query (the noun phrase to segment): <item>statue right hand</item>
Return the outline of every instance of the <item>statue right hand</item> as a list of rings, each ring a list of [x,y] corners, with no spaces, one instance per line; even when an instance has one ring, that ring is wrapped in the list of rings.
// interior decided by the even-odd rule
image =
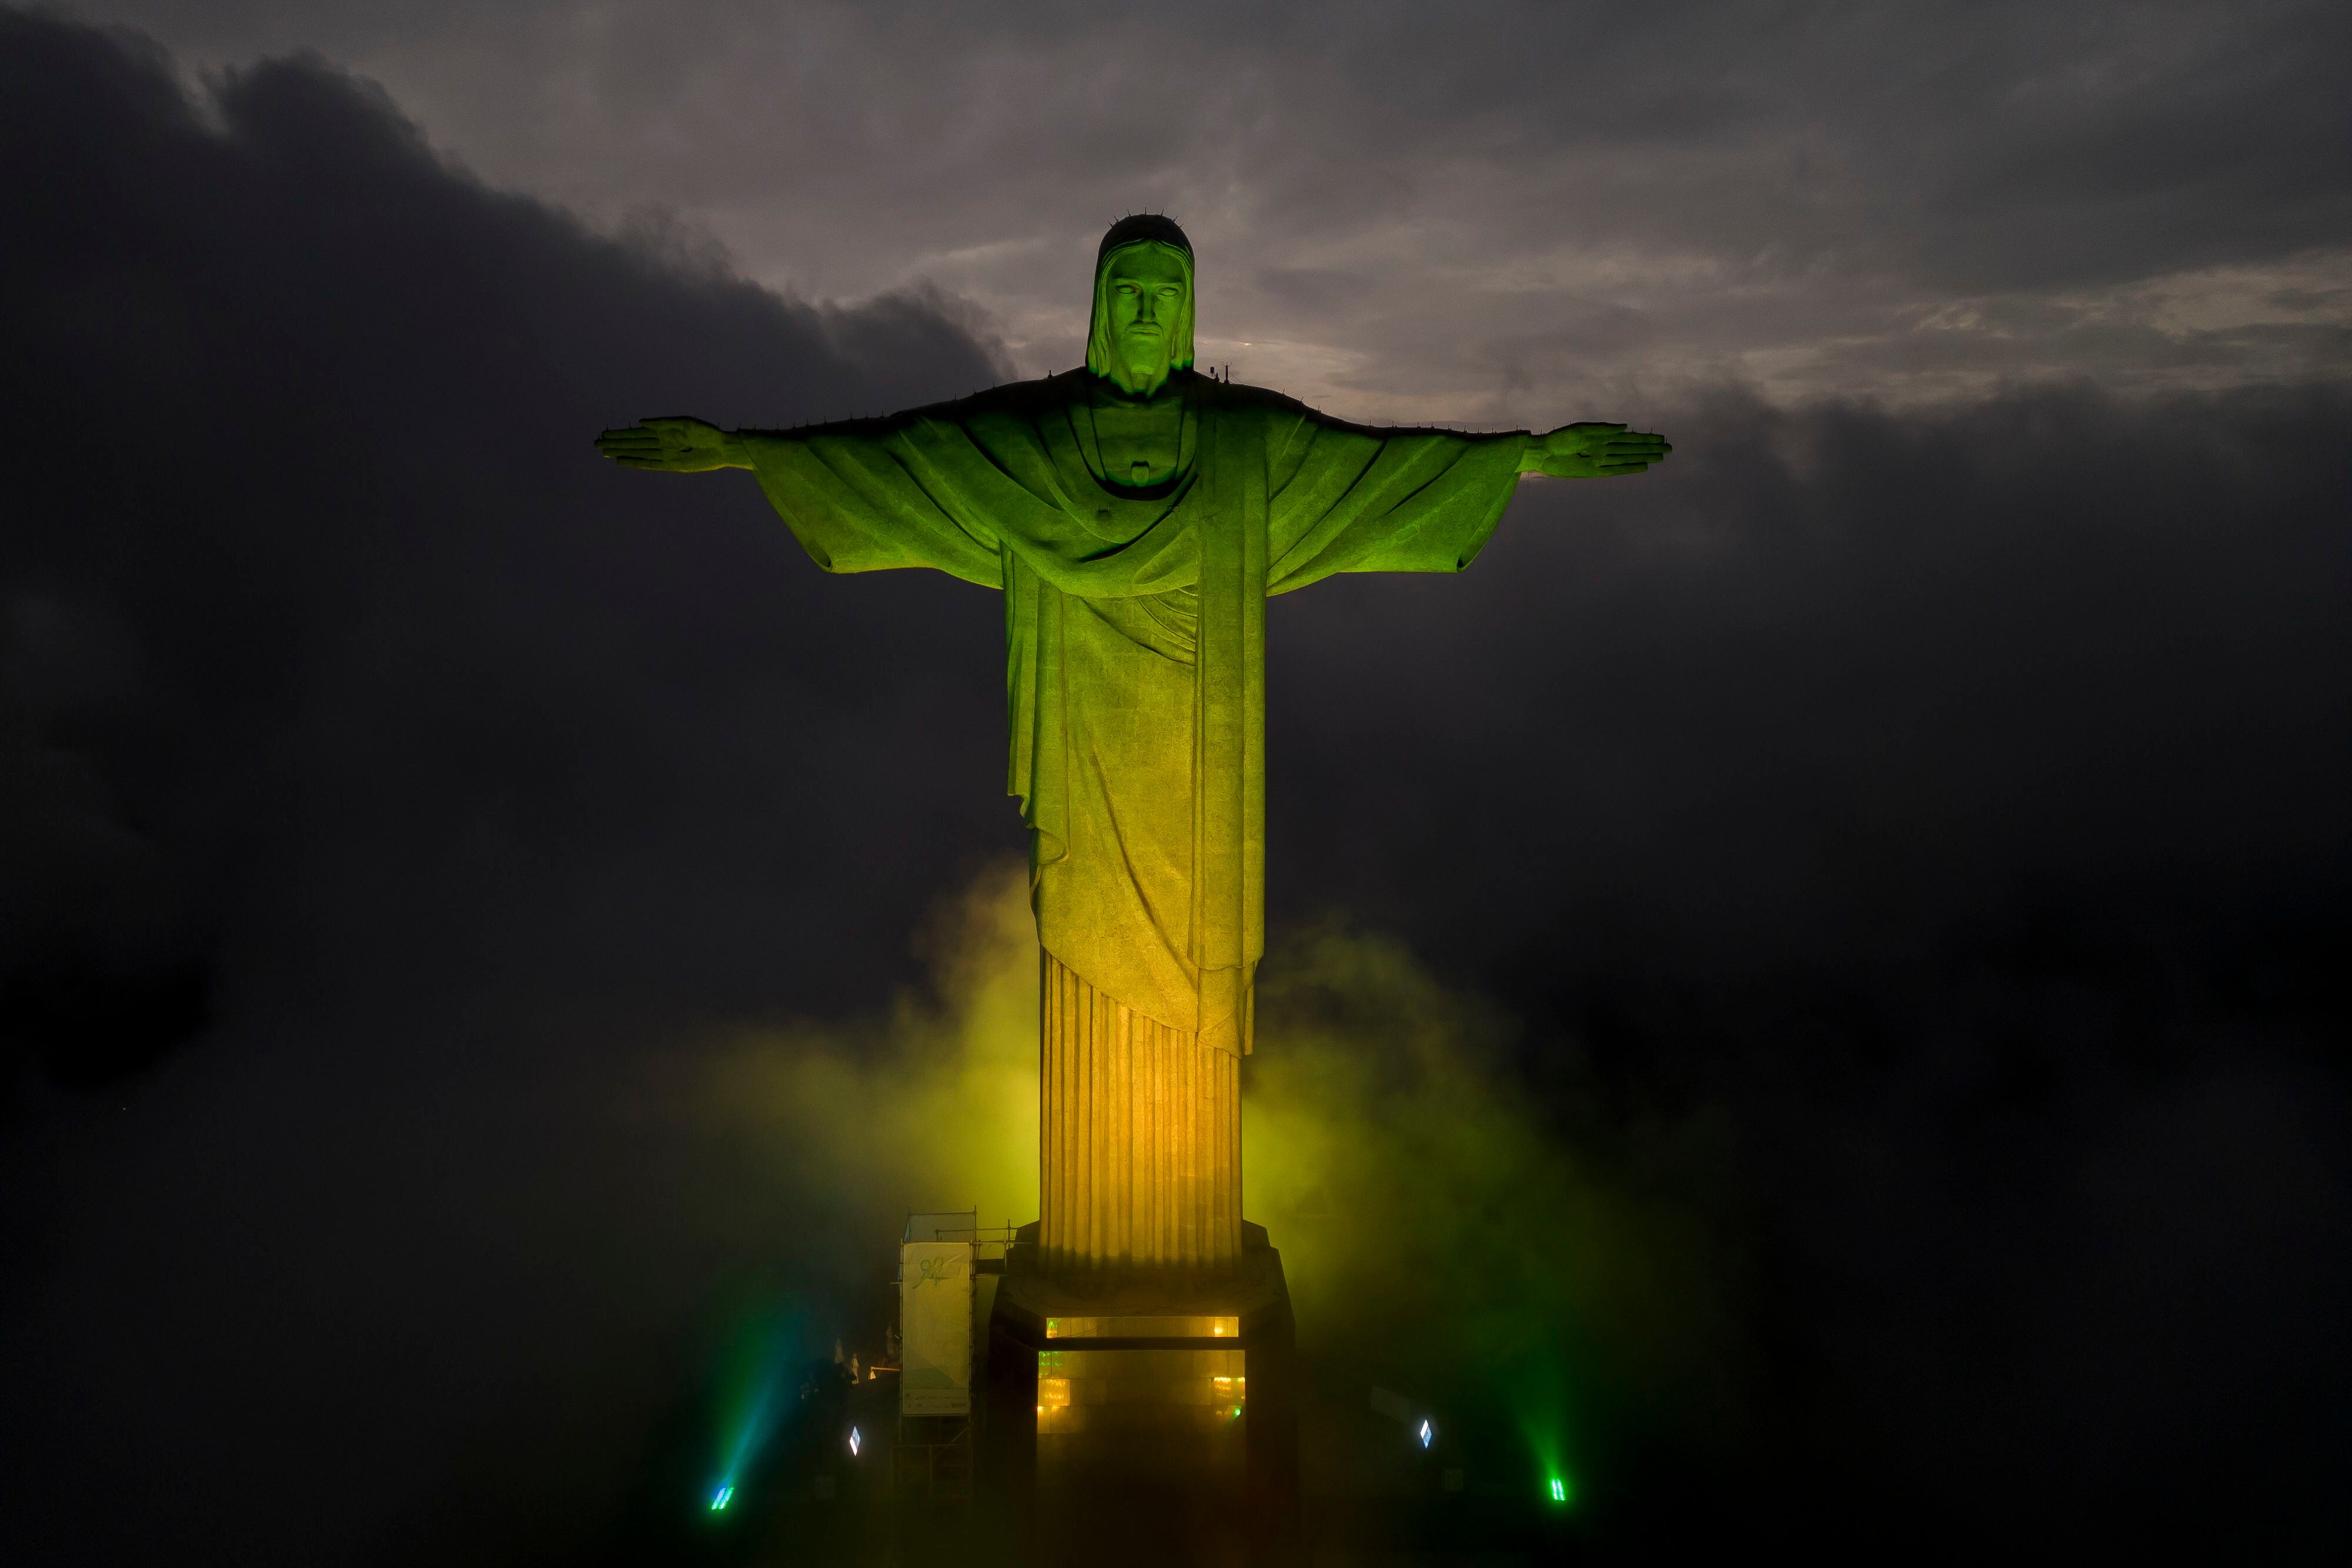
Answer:
[[[595,440],[596,450],[623,466],[674,473],[695,473],[752,465],[739,438],[705,421],[688,415],[649,419],[629,427],[604,431]]]

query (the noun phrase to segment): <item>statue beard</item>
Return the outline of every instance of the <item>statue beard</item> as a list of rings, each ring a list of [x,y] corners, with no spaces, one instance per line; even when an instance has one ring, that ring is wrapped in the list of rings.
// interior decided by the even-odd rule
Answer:
[[[1147,337],[1120,334],[1115,340],[1115,368],[1125,372],[1124,376],[1112,378],[1132,393],[1140,394],[1163,385],[1173,368],[1169,362],[1167,337],[1164,333]]]

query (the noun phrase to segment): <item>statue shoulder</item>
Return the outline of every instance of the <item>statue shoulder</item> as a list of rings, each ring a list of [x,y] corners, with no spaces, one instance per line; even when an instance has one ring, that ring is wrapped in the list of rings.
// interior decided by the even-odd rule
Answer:
[[[1272,389],[1241,383],[1224,382],[1203,378],[1202,401],[1235,434],[1246,428],[1267,443],[1271,451],[1286,448],[1304,432],[1322,422],[1322,416],[1303,402]]]
[[[908,410],[896,417],[907,420],[924,420],[964,423],[978,418],[1009,415],[1032,417],[1071,400],[1071,389],[1064,384],[1070,379],[1066,374],[1006,382],[961,397]]]

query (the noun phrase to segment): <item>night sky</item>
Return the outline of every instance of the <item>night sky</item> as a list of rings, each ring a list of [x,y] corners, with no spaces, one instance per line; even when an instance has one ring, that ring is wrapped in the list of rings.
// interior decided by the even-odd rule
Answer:
[[[1577,1376],[1600,1544],[1623,1561],[1702,1540],[1877,1557],[2341,1561],[2352,1549],[2352,999],[2338,971],[2352,932],[2352,16],[2336,5],[972,6],[235,3],[0,14],[0,1562],[614,1562],[699,1432],[728,1325],[788,1298],[823,1344],[867,1319],[904,1206],[968,1202],[908,1151],[908,1018],[957,1015],[958,902],[1024,849],[1004,782],[1000,603],[936,574],[820,574],[745,477],[631,475],[594,458],[596,430],[661,413],[758,426],[884,412],[1076,363],[1096,239],[1129,210],[1171,212],[1199,252],[1201,357],[1349,418],[1507,428],[1610,417],[1668,434],[1675,457],[1639,480],[1530,483],[1466,575],[1339,579],[1269,607],[1269,1106],[1313,1106],[1274,1060],[1346,1046],[1347,999],[1308,994],[1366,953],[1486,1054],[1468,1114],[1540,1133],[1476,1243],[1394,1226],[1392,1299],[1484,1268],[1549,1205],[1598,1235],[1555,1313]],[[814,1115],[726,1103],[753,1040],[844,1064]],[[1405,1149],[1402,1101],[1372,1096],[1320,1113]],[[1387,1321],[1370,1305],[1326,1334],[1371,1356]],[[1249,1206],[1286,1240],[1276,1171]],[[1626,1301],[1686,1308],[1637,1334]]]

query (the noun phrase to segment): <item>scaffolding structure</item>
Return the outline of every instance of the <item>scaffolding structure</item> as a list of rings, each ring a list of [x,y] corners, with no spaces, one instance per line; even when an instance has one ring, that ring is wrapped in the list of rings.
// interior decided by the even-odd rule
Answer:
[[[899,1500],[935,1504],[969,1502],[972,1496],[974,1440],[972,1416],[912,1416],[902,1414],[898,1418],[898,1436],[893,1453],[893,1493]]]
[[[971,1396],[977,1337],[976,1276],[1003,1274],[1015,1227],[982,1227],[975,1210],[910,1214],[902,1235],[897,1283],[898,1360],[902,1368],[898,1427],[891,1461],[893,1496],[903,1501],[935,1504],[969,1502],[973,1490],[976,1405]]]

